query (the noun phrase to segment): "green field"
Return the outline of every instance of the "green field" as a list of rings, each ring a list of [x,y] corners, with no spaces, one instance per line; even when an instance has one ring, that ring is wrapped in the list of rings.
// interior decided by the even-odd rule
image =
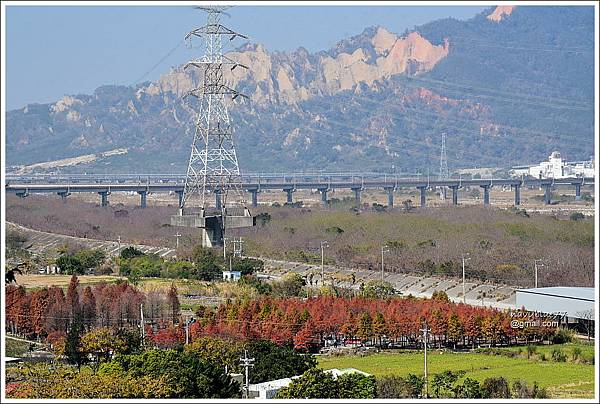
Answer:
[[[489,377],[503,376],[510,381],[518,379],[526,380],[530,385],[536,382],[542,387],[547,387],[550,397],[587,398],[593,398],[594,392],[594,365],[567,363],[544,362],[518,358],[513,358],[473,353],[457,353],[437,351],[432,351],[428,357],[428,370],[430,374],[437,373],[447,370],[457,371],[462,370],[467,371],[465,376],[481,381]],[[337,368],[354,368],[367,372],[376,376],[395,375],[405,376],[411,373],[419,375],[423,373],[423,356],[421,352],[406,351],[393,353],[382,353],[365,356],[318,357],[319,367],[324,369]]]
[[[553,350],[557,348],[561,350],[567,357],[571,361],[573,353],[573,348],[577,347],[581,350],[580,357],[582,359],[589,361],[593,360],[595,356],[595,352],[594,345],[590,343],[576,343],[568,343],[560,345],[540,345],[536,346],[536,351],[534,355],[540,355],[544,354],[546,358],[550,358]],[[525,347],[511,347],[507,348],[502,348],[502,350],[517,352],[521,349],[521,352],[525,352]]]

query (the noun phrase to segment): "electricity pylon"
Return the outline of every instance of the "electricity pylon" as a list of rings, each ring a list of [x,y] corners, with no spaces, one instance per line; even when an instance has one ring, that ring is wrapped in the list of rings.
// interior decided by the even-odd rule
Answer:
[[[202,244],[209,247],[215,244],[222,244],[227,227],[244,227],[253,225],[252,218],[244,202],[241,177],[237,156],[233,140],[233,131],[227,103],[239,97],[247,97],[228,86],[224,76],[224,69],[248,68],[224,55],[222,39],[226,35],[230,41],[238,37],[247,39],[247,37],[231,30],[220,23],[221,16],[228,7],[219,6],[197,7],[207,13],[207,24],[188,33],[184,39],[191,40],[195,37],[201,38],[205,50],[204,55],[185,64],[184,70],[193,67],[201,70],[201,84],[184,95],[184,100],[193,97],[198,100],[199,106],[183,194],[179,208],[179,216],[172,216],[172,225],[203,228]],[[215,192],[215,206],[208,214],[207,197],[211,192]],[[194,195],[200,198],[199,211],[190,206]],[[233,206],[243,207],[236,211]]]
[[[227,86],[224,77],[224,67],[228,66],[232,70],[238,67],[248,68],[223,55],[222,36],[229,36],[231,41],[237,37],[246,38],[246,37],[227,28],[219,22],[225,7],[201,7],[207,14],[207,24],[188,33],[184,39],[190,40],[194,37],[199,37],[204,41],[205,52],[202,58],[191,60],[184,66],[184,70],[193,67],[202,70],[202,82],[200,86],[189,91],[183,98],[192,96],[198,98],[200,106],[196,121],[194,134],[182,201],[180,208],[184,208],[192,196],[200,195],[201,209],[206,209],[206,196],[212,191],[220,195],[221,203],[217,202],[215,207],[218,211],[225,209],[229,193],[231,190],[241,203],[243,199],[240,171],[233,139],[233,130],[227,106],[228,99],[235,99],[244,95]]]

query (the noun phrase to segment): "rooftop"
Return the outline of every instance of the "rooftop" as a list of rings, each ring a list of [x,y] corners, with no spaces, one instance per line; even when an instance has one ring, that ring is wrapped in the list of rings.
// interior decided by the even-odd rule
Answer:
[[[595,288],[583,287],[544,287],[542,288],[519,289],[515,292],[527,293],[545,296],[551,296],[567,298],[580,300],[595,301]]]

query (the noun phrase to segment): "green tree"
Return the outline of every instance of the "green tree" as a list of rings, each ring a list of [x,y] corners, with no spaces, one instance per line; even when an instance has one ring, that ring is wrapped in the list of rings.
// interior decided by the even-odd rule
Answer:
[[[295,273],[290,273],[285,275],[282,279],[272,284],[272,294],[277,297],[291,297],[300,296],[302,293],[303,287],[307,284],[303,277],[299,274]]]
[[[453,372],[448,370],[441,373],[434,374],[431,380],[430,386],[431,388],[432,397],[437,398],[451,398],[455,396],[455,383],[466,373],[463,371]]]
[[[350,373],[338,377],[336,381],[337,385],[338,394],[336,398],[345,399],[371,399],[376,397],[376,389],[375,378],[372,376],[368,376],[358,373]]]
[[[153,378],[165,378],[172,392],[171,398],[234,398],[240,396],[240,385],[225,374],[223,369],[205,361],[191,351],[159,350],[149,350],[141,353],[117,356],[110,363],[101,365],[100,374],[117,372],[121,370],[131,377],[139,378],[147,376]]]
[[[129,259],[136,257],[145,255],[142,251],[132,246],[129,246],[120,251],[119,258],[126,260]]]
[[[378,299],[386,299],[395,295],[396,291],[392,284],[390,282],[378,280],[369,280],[365,285],[363,291],[363,296],[367,298]]]
[[[371,338],[373,334],[372,319],[368,312],[364,312],[361,316],[358,323],[357,335],[361,340],[365,341]]]
[[[84,329],[84,325],[80,315],[76,315],[74,319],[71,322],[67,334],[65,342],[64,354],[66,357],[69,363],[75,364],[80,371],[82,365],[87,361],[87,355],[83,350],[81,344],[81,337]]]
[[[456,344],[464,335],[463,331],[464,331],[458,315],[454,311],[450,316],[448,320],[448,324],[447,331],[448,339],[453,342],[455,350],[456,348]]]
[[[503,377],[494,377],[490,378],[486,378],[483,383],[484,398],[510,398],[511,396],[508,381]]]
[[[416,398],[420,397],[424,384],[424,379],[413,374],[410,374],[405,378],[398,376],[386,376],[377,378],[376,383],[377,392],[376,397],[379,398]]]
[[[330,373],[326,373],[321,369],[314,368],[307,371],[298,379],[294,379],[288,386],[280,390],[275,398],[282,399],[304,399],[315,398],[319,399],[338,398],[339,395],[336,381]]]
[[[109,327],[100,327],[88,332],[81,337],[81,347],[82,351],[95,357],[95,363],[99,365],[102,360],[106,361],[109,360],[112,355],[126,352],[128,348],[126,340],[120,336]]]
[[[262,260],[250,258],[245,258],[241,259],[233,260],[232,267],[235,270],[240,271],[242,276],[247,275],[251,275],[255,273],[255,272],[259,272],[263,270],[264,266],[264,262]]]
[[[455,386],[454,391],[454,398],[484,398],[484,391],[481,386],[479,382],[473,379],[469,378],[465,378],[462,384]]]
[[[69,255],[65,254],[58,257],[55,262],[61,273],[72,275],[73,274],[84,274],[85,269],[81,261],[73,255]]]

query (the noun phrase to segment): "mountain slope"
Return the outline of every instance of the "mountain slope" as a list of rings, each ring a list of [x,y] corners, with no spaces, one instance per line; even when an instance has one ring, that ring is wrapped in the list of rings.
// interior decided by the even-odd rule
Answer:
[[[478,165],[506,166],[544,159],[554,148],[573,160],[587,159],[593,152],[593,125],[594,19],[592,7],[507,7],[490,9],[467,21],[448,19],[431,22],[398,36],[381,27],[367,28],[362,34],[340,41],[333,49],[312,54],[301,48],[292,53],[268,52],[260,45],[246,45],[229,55],[252,68],[247,72],[237,68],[229,79],[236,88],[250,96],[251,100],[231,106],[242,170],[255,171],[316,170],[389,170],[392,166],[401,171],[437,172],[440,132],[446,132],[450,169]],[[197,74],[176,68],[153,83],[145,83],[135,87],[107,86],[98,88],[92,95],[68,96],[49,106],[36,104],[7,113],[7,165],[27,164],[127,147],[129,153],[96,160],[92,165],[73,167],[69,170],[128,172],[185,172],[193,128],[193,110],[179,98],[200,80]]]

